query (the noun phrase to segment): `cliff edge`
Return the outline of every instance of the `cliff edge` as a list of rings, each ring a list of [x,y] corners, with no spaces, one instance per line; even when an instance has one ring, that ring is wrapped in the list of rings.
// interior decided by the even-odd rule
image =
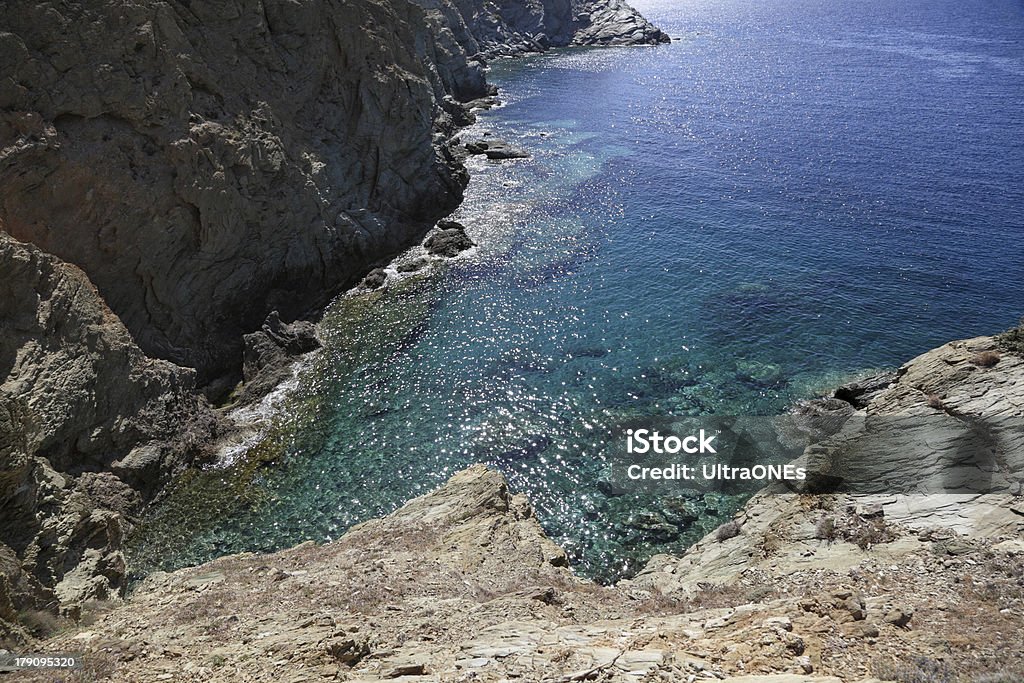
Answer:
[[[351,680],[454,681],[674,681],[723,680],[746,683],[838,683],[842,681],[1020,681],[1024,667],[1024,511],[1019,490],[916,501],[857,494],[803,494],[766,491],[752,499],[736,517],[737,529],[710,534],[681,557],[658,556],[635,579],[607,588],[576,578],[567,567],[564,553],[545,537],[524,497],[511,495],[501,475],[478,464],[456,475],[441,489],[412,501],[388,517],[358,525],[337,541],[321,546],[310,542],[273,555],[235,555],[194,568],[148,577],[122,607],[116,601],[93,607],[86,624],[45,644],[55,651],[84,651],[89,672],[98,680],[269,681]],[[998,351],[992,337],[945,345],[912,361],[893,376],[836,392],[856,401],[848,419],[873,412],[938,410],[928,399],[939,390],[952,411],[985,419],[1023,415],[1024,359]],[[840,433],[847,453],[875,442],[875,432]],[[913,457],[926,468],[941,450],[919,441]]]

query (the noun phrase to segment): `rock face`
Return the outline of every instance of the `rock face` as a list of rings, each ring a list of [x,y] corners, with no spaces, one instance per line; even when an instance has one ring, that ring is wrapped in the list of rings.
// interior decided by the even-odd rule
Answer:
[[[619,0],[506,0],[498,5],[475,0],[320,0],[204,3],[148,0],[132,4],[100,0],[59,8],[34,0],[13,0],[0,6],[2,71],[0,83],[0,217],[9,233],[82,268],[146,354],[197,369],[201,385],[223,374],[240,375],[244,334],[256,330],[272,309],[289,321],[316,309],[341,288],[354,284],[374,262],[411,244],[459,203],[468,176],[447,142],[454,127],[470,120],[460,104],[488,94],[481,61],[469,55],[493,52],[527,34],[548,45],[656,42],[663,35]]]
[[[620,0],[501,0],[494,2],[479,0],[452,0],[451,5],[443,0],[419,0],[423,6],[437,8],[451,16],[453,7],[458,14],[457,29],[452,32],[469,54],[485,57],[512,56],[535,52],[543,52],[552,47],[596,45],[633,45],[665,43],[670,41],[669,36],[651,24],[634,9]]]
[[[11,559],[0,582],[0,604],[10,603],[16,611],[58,604],[72,611],[86,599],[111,597],[123,589],[124,563],[119,551],[125,516],[188,463],[213,430],[213,418],[203,403],[193,395],[195,372],[145,356],[81,270],[0,232],[0,377],[5,378],[0,386],[0,555]]]
[[[0,211],[8,232],[83,268],[147,354],[199,369],[201,383],[241,364],[242,333],[256,329],[271,309],[288,321],[324,302],[326,297],[357,278],[369,263],[406,245],[458,204],[467,176],[451,154],[444,136],[462,110],[453,100],[484,95],[483,74],[454,43],[436,39],[433,21],[419,6],[405,0],[329,0],[207,3],[173,2],[92,2],[59,11],[42,2],[19,0],[0,8],[4,78],[0,83],[0,182],[5,186]]]

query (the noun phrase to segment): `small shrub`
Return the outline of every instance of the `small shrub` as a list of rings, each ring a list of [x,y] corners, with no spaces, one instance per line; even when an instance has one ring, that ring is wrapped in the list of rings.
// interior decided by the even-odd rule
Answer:
[[[842,530],[842,538],[848,542],[855,544],[864,551],[876,545],[891,542],[897,538],[897,534],[886,523],[883,518],[864,519],[856,515],[847,527]]]
[[[923,656],[916,656],[898,661],[876,660],[871,667],[875,676],[886,681],[895,681],[899,683],[956,683],[960,678],[956,669],[949,663]]]
[[[815,538],[825,540],[831,544],[836,539],[838,534],[834,519],[828,516],[822,516],[817,522],[815,526]]]
[[[927,395],[927,405],[932,408],[938,410],[944,410],[944,404],[940,396],[936,394],[932,393]]]
[[[58,632],[63,626],[62,620],[56,615],[51,612],[40,610],[26,610],[19,613],[18,620],[23,627],[32,635],[39,638],[46,638]]]
[[[718,542],[723,542],[739,535],[741,528],[741,524],[735,519],[720,526],[716,531],[715,537]]]
[[[1001,355],[996,351],[989,350],[977,353],[971,359],[971,363],[979,367],[988,368],[995,366],[1001,360]]]
[[[1024,355],[1024,318],[1022,318],[1019,326],[996,336],[996,340],[999,346],[1006,351],[1012,353],[1019,355]]]

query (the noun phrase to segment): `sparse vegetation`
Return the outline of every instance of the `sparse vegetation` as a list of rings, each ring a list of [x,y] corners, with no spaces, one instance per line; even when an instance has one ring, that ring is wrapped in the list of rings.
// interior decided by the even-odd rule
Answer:
[[[18,621],[25,629],[31,635],[42,639],[47,638],[61,631],[66,625],[65,621],[53,613],[45,610],[28,609],[23,611],[18,614]]]
[[[938,410],[944,410],[945,407],[942,398],[938,395],[930,392],[927,396],[927,405],[932,408]]]
[[[876,545],[891,542],[897,538],[897,534],[885,521],[882,517],[865,518],[855,514],[851,516],[849,520],[839,532],[843,540],[855,544],[863,550],[867,550]]]
[[[1024,318],[1022,318],[1018,327],[1011,329],[996,336],[996,342],[1003,350],[1018,355],[1024,356]]]
[[[741,530],[741,525],[736,519],[719,526],[715,533],[715,537],[718,542],[723,542],[739,535]]]
[[[815,538],[826,541],[830,543],[834,542],[837,537],[837,533],[835,521],[832,517],[826,516],[822,516],[817,522],[815,526]]]
[[[1024,672],[994,672],[983,674],[975,679],[973,683],[1024,683]]]
[[[916,656],[898,661],[875,660],[872,669],[875,676],[886,681],[895,681],[899,683],[956,683],[961,679],[955,668],[947,662],[923,656]]]
[[[975,354],[971,359],[971,363],[979,367],[990,368],[996,365],[1001,360],[1001,355],[998,351],[990,350],[986,350]]]

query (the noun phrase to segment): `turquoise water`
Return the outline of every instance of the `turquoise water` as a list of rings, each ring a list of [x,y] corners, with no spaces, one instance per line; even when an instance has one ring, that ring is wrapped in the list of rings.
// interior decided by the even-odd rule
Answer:
[[[770,415],[862,371],[893,366],[949,339],[993,333],[1014,324],[1024,311],[1024,15],[1020,2],[962,3],[914,0],[902,3],[811,0],[771,3],[741,0],[639,3],[640,8],[679,41],[662,47],[571,51],[494,65],[491,75],[506,102],[462,136],[468,140],[487,131],[531,150],[531,160],[498,163],[470,160],[473,180],[458,217],[481,246],[425,278],[408,280],[382,296],[336,301],[325,318],[326,349],[308,366],[264,449],[273,466],[216,472],[156,510],[135,544],[136,568],[174,567],[241,550],[270,550],[308,539],[334,539],[356,521],[388,512],[471,462],[489,462],[507,473],[514,490],[528,493],[546,530],[567,549],[580,572],[608,580],[632,571],[656,551],[679,551],[730,514],[743,497],[690,493],[673,502],[606,495],[599,483],[610,448],[620,450],[623,425],[686,415]],[[240,494],[223,494],[238,477],[252,483]]]

